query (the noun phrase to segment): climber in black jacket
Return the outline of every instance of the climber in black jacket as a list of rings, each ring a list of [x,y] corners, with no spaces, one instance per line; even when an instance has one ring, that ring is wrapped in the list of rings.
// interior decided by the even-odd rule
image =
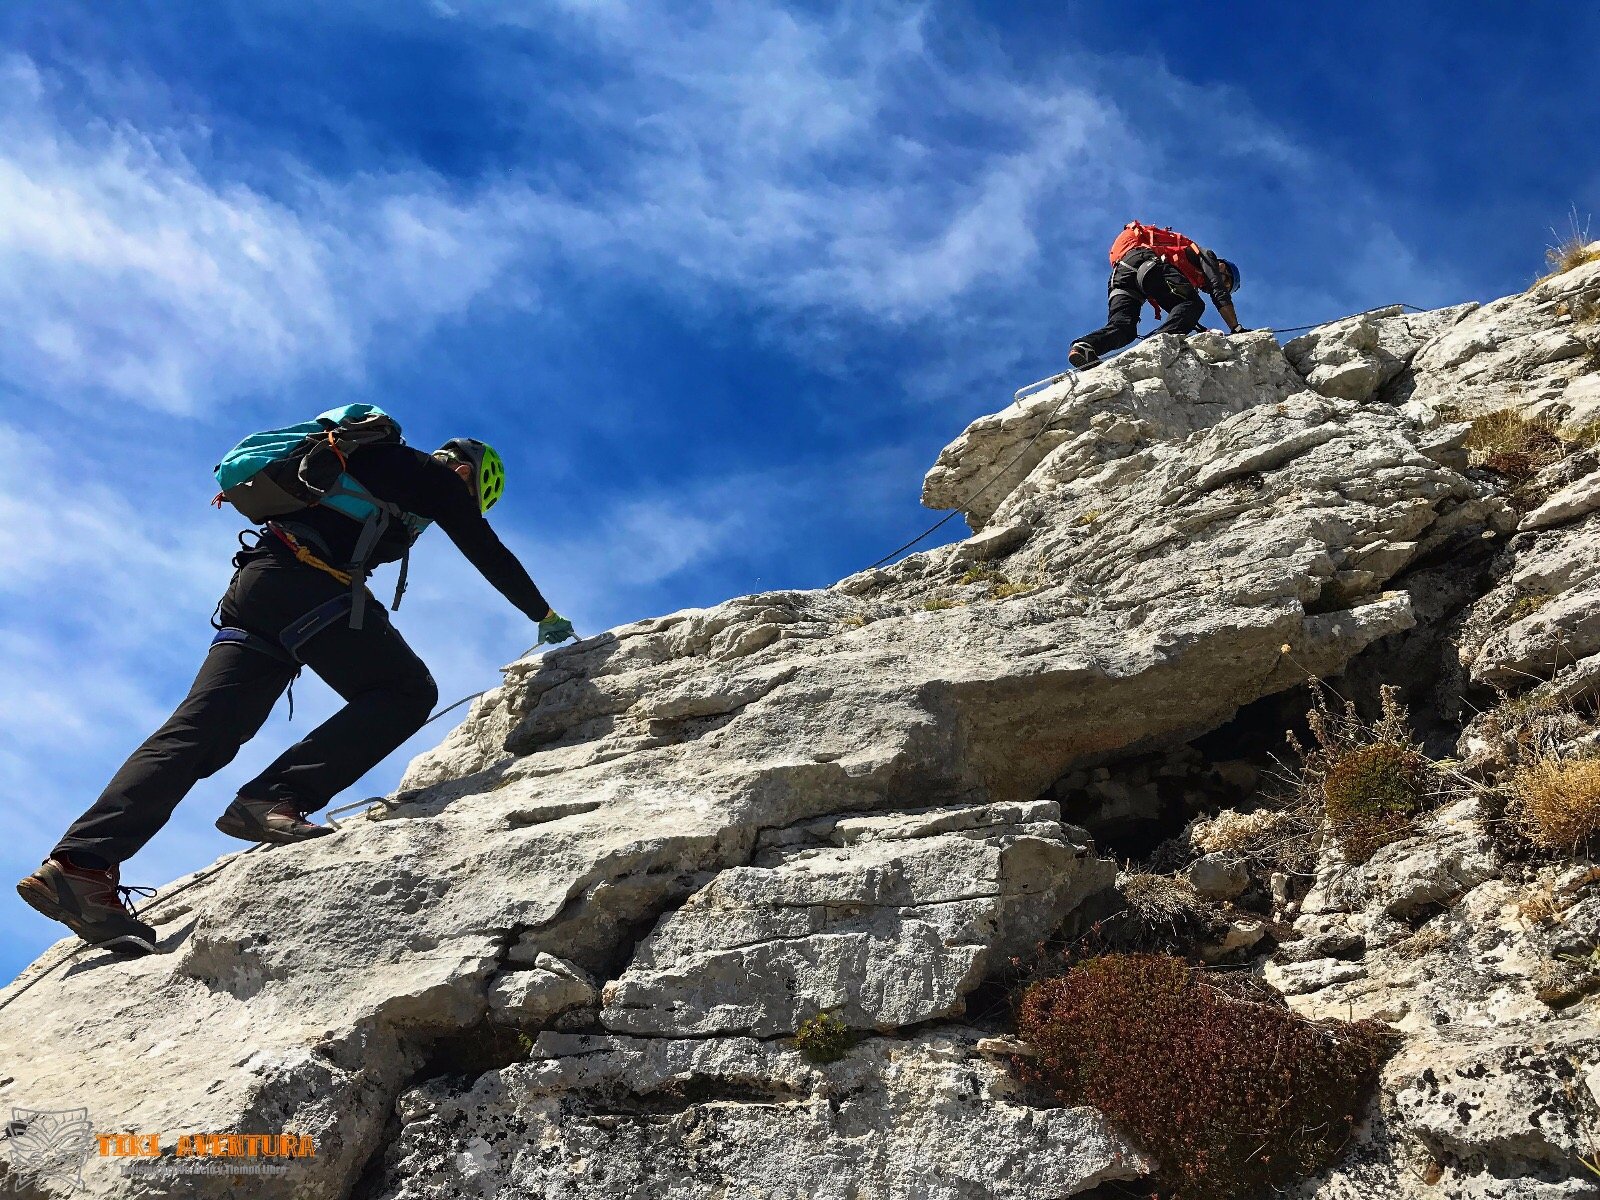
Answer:
[[[234,561],[236,572],[216,611],[219,632],[187,696],[165,724],[133,753],[91,808],[72,825],[40,868],[17,885],[23,900],[93,944],[137,952],[154,951],[154,930],[135,918],[120,884],[119,866],[154,836],[195,783],[223,768],[256,732],[304,664],[338,692],[347,704],[243,786],[216,826],[224,832],[254,842],[292,843],[333,832],[306,819],[420,729],[438,698],[434,680],[377,603],[364,596],[362,619],[351,620],[351,582],[328,564],[351,562],[362,526],[337,512],[313,506],[268,523]],[[367,563],[397,561],[426,524],[437,523],[488,582],[538,625],[541,645],[575,637],[571,623],[554,612],[515,556],[499,540],[483,515],[504,489],[504,467],[493,449],[473,439],[454,439],[432,455],[401,444],[368,444],[351,454],[344,469],[374,496],[401,509],[407,520],[390,524]]]

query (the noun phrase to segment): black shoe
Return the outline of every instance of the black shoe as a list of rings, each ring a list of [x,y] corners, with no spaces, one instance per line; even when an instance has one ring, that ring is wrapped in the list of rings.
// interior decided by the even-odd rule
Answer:
[[[1069,351],[1068,356],[1069,363],[1075,370],[1083,370],[1093,366],[1099,362],[1099,356],[1093,349],[1083,343],[1073,344]]]
[[[305,812],[289,801],[267,800],[251,800],[239,795],[215,823],[216,828],[225,834],[251,842],[279,844],[296,843],[332,834],[334,829],[307,821]]]
[[[154,895],[153,889],[121,887],[117,866],[104,870],[82,868],[52,857],[16,885],[22,900],[44,915],[62,923],[90,945],[126,953],[145,954],[157,952],[155,930],[139,920],[126,899],[133,894]]]

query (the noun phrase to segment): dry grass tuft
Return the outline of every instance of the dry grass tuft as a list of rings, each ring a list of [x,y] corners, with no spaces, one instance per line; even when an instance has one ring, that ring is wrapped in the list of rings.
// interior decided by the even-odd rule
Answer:
[[[1581,225],[1574,205],[1569,212],[1569,229],[1563,233],[1552,227],[1550,232],[1555,241],[1546,247],[1545,257],[1549,272],[1540,279],[1548,279],[1600,259],[1600,248],[1591,245],[1589,233],[1590,221],[1586,217]]]
[[[1560,460],[1568,449],[1557,425],[1546,420],[1526,418],[1514,409],[1503,409],[1474,418],[1464,445],[1471,453],[1472,463],[1503,477],[1514,486],[1526,485],[1542,469]]]
[[[1570,900],[1558,896],[1550,884],[1546,883],[1532,888],[1517,902],[1517,912],[1522,919],[1535,926],[1553,925],[1559,923],[1566,910],[1570,905]]]
[[[1282,810],[1262,809],[1247,813],[1229,810],[1197,822],[1188,833],[1189,844],[1201,854],[1225,853],[1249,856],[1254,851],[1283,832],[1290,816]]]
[[[989,581],[989,599],[1002,600],[1036,591],[1047,586],[1053,581],[1050,572],[1050,558],[1041,552],[1035,555],[1022,569],[1020,578],[1013,579],[997,571]]]
[[[978,583],[999,584],[1007,582],[1007,577],[995,567],[987,565],[978,565],[968,569],[960,579],[961,585],[970,585]]]
[[[1511,782],[1513,797],[1508,813],[1534,845],[1543,850],[1574,854],[1593,843],[1600,834],[1600,757],[1567,761],[1545,758],[1517,771]]]

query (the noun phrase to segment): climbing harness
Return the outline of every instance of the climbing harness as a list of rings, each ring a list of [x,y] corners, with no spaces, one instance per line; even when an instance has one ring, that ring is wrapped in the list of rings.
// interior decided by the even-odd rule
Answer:
[[[274,522],[269,522],[265,527],[286,546],[298,562],[327,574],[343,585],[349,585],[353,579],[350,573],[338,570],[316,555],[306,546],[283,526]]]

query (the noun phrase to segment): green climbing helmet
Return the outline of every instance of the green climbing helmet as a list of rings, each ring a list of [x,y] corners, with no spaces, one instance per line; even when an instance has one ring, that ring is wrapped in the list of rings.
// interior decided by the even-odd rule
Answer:
[[[455,438],[445,443],[435,454],[448,456],[471,465],[481,512],[486,513],[499,500],[505,489],[505,471],[503,460],[493,448],[480,440],[469,438]]]

